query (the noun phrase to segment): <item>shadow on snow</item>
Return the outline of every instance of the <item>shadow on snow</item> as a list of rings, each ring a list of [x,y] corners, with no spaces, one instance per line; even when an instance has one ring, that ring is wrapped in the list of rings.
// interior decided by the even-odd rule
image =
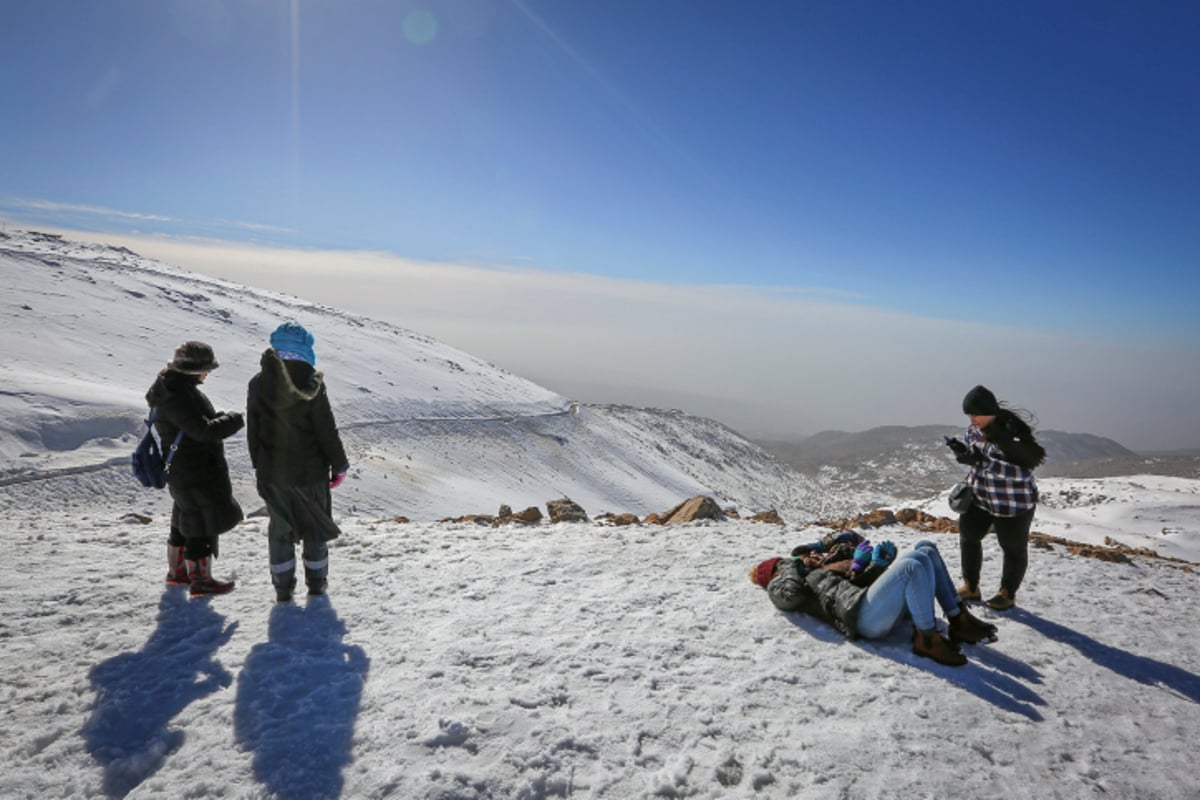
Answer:
[[[215,657],[216,651],[235,633],[236,623],[224,627],[224,619],[206,602],[189,602],[186,590],[168,589],[160,600],[156,628],[140,652],[124,653],[96,665],[88,674],[96,696],[91,716],[83,730],[88,753],[103,767],[103,791],[110,797],[123,797],[160,769],[166,758],[184,743],[184,730],[168,727],[171,720],[189,704],[232,683],[232,676]]]
[[[1026,625],[1050,639],[1069,645],[1097,664],[1125,677],[1146,685],[1165,687],[1196,703],[1200,703],[1200,676],[1175,666],[1108,645],[1072,629],[1019,608],[1008,612],[1011,619]]]
[[[797,612],[786,615],[795,625],[817,639],[833,645],[846,643],[885,658],[931,673],[1002,709],[1019,714],[1033,721],[1040,721],[1044,718],[1038,708],[1047,702],[1026,683],[1041,684],[1041,675],[1031,667],[987,645],[968,646],[964,650],[969,659],[968,664],[958,667],[945,666],[911,653],[911,625],[900,621],[888,636],[872,640],[860,639],[849,641],[830,624]]]
[[[339,797],[343,786],[342,770],[352,759],[353,729],[370,663],[362,648],[343,644],[346,628],[336,614],[327,596],[310,597],[305,608],[291,603],[273,606],[268,623],[268,642],[254,645],[238,678],[234,731],[237,744],[252,752],[255,778],[277,797],[305,800]]]

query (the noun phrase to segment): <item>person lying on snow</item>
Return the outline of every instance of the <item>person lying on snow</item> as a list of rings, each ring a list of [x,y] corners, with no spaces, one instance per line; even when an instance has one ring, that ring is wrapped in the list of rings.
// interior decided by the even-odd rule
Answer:
[[[897,558],[895,545],[888,540],[874,545],[852,530],[824,536],[820,541],[795,548],[789,558],[769,558],[750,569],[750,580],[767,591],[772,603],[781,611],[800,611],[831,623],[849,638],[875,639],[886,636],[905,613],[914,621],[913,653],[956,667],[968,661],[957,645],[995,639],[996,627],[973,616],[961,602],[936,545],[925,539]],[[949,640],[938,631],[935,614],[935,599],[949,619]]]

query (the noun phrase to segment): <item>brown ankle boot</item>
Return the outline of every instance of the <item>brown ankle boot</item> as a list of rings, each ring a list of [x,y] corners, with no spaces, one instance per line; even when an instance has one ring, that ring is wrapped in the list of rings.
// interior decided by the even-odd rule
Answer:
[[[1015,606],[1015,594],[1004,588],[1001,588],[996,595],[989,599],[985,604],[990,608],[1001,611],[1010,609]]]
[[[978,619],[971,614],[965,605],[961,605],[959,614],[949,618],[949,638],[952,643],[965,643],[972,644],[982,641],[995,639],[996,626]]]
[[[940,635],[936,630],[928,631],[922,631],[914,629],[913,644],[913,653],[919,656],[930,658],[939,663],[950,666],[960,666],[967,663],[967,658],[950,642]]]
[[[976,584],[964,580],[964,583],[957,590],[957,594],[960,600],[964,602],[971,601],[980,601],[982,597],[981,593]]]
[[[994,636],[998,630],[997,626],[989,622],[980,619],[972,614],[968,608],[963,605],[961,612],[965,617],[968,623],[977,629],[981,630],[990,636]]]

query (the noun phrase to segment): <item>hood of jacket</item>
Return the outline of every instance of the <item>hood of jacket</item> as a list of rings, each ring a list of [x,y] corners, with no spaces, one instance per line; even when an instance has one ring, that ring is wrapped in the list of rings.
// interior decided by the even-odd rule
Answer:
[[[199,376],[186,374],[165,368],[159,374],[154,383],[147,392],[145,398],[149,407],[157,407],[163,405],[190,386],[195,386],[199,384]]]
[[[316,370],[304,361],[282,360],[274,349],[268,348],[262,355],[260,362],[261,372],[261,388],[267,401],[272,405],[279,408],[286,408],[297,404],[311,401],[319,395],[323,387],[323,373]]]

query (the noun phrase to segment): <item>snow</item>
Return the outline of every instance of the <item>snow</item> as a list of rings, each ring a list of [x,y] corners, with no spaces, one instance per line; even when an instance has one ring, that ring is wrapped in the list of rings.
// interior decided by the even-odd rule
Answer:
[[[969,665],[950,669],[912,655],[903,625],[885,640],[850,642],[816,619],[778,613],[745,575],[750,565],[823,533],[804,524],[843,502],[772,468],[732,433],[678,413],[580,406],[421,336],[146,262],[81,246],[10,235],[0,246],[4,279],[0,429],[0,527],[7,558],[0,576],[0,743],[5,797],[450,798],[648,797],[879,798],[1195,798],[1189,769],[1200,733],[1200,645],[1195,634],[1197,575],[1184,563],[1140,556],[1118,564],[1035,547],[1016,610],[978,613],[1000,626],[997,643],[967,647]],[[344,535],[331,545],[330,595],[277,606],[266,567],[266,518],[254,515],[224,537],[215,573],[239,580],[231,595],[190,601],[184,589],[164,587],[167,494],[138,487],[123,469],[136,434],[141,394],[184,330],[199,329],[224,363],[205,386],[219,406],[237,407],[272,321],[287,302],[316,325],[319,364],[328,369],[336,411],[361,465],[333,497]],[[1143,477],[1045,481],[1035,529],[1087,543],[1113,538],[1200,562],[1198,482]],[[784,527],[741,521],[618,527],[589,522],[499,527],[435,522],[435,514],[490,512],[501,502],[545,506],[553,470],[589,512],[661,510],[718,481],[736,503],[783,499]],[[211,297],[205,313],[115,298],[114,284],[151,296],[147,282],[170,288],[163,296]],[[863,534],[907,548],[923,537],[935,540],[956,575],[956,537],[890,526]],[[257,508],[240,441],[227,444],[246,510]],[[992,536],[985,540],[984,590],[998,582],[1000,554]],[[38,326],[29,325],[21,304],[38,309]],[[924,504],[940,515],[944,496]]]
[[[724,503],[755,510],[833,511],[814,486],[729,429],[709,420],[617,406],[583,406],[422,334],[299,299],[204,277],[137,256],[125,249],[75,243],[49,235],[19,232],[0,235],[0,273],[8,290],[0,301],[0,418],[0,482],[35,479],[64,470],[122,469],[144,427],[146,390],[181,340],[199,339],[212,345],[222,366],[209,377],[204,390],[219,409],[244,408],[247,381],[257,372],[271,330],[286,319],[297,319],[316,334],[317,367],[323,370],[352,465],[341,508],[352,513],[404,515],[425,520],[474,513],[495,513],[502,502],[518,509],[568,495],[590,511],[647,514],[673,507],[680,499],[707,492]],[[242,433],[228,447],[238,495],[256,497]]]

